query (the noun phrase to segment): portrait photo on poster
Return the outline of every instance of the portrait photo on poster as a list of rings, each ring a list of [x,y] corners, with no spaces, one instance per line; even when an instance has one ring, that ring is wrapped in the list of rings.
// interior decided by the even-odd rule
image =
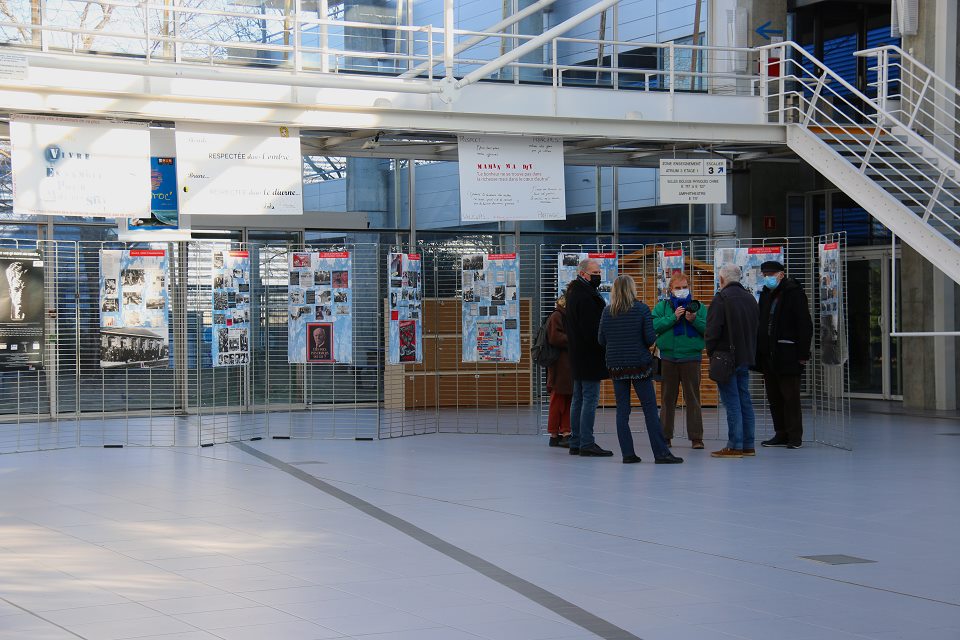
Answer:
[[[306,327],[307,331],[307,347],[306,361],[312,363],[331,363],[334,361],[333,352],[334,328],[332,323],[307,323]]]
[[[36,369],[42,367],[44,334],[44,269],[41,254],[35,251],[1,249],[0,254],[0,370]]]

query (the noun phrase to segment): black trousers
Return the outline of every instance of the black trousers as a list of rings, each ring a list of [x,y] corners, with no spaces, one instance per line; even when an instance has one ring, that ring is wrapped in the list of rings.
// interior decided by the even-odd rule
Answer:
[[[801,377],[797,375],[780,375],[772,373],[764,373],[765,386],[775,429],[775,439],[788,444],[801,444],[803,435],[802,415],[800,399]]]

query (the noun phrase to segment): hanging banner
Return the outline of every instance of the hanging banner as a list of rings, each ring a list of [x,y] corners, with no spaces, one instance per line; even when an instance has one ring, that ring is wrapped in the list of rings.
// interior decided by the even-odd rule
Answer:
[[[100,255],[100,363],[102,368],[167,368],[169,351],[168,316],[169,300],[166,284],[168,269],[168,259],[166,250],[142,249],[132,250],[101,250]]]
[[[148,218],[150,210],[150,135],[147,123],[113,122],[72,118],[12,115],[10,124],[12,154],[13,209],[17,214],[34,215],[127,217]]]
[[[722,160],[661,159],[659,170],[659,204],[690,204],[727,203],[727,161]]]
[[[172,157],[151,157],[151,176],[152,200],[149,218],[118,218],[118,238],[123,241],[174,241],[189,240],[191,236],[187,217],[179,215],[177,182],[176,181],[176,160]]]
[[[776,246],[769,247],[735,248],[716,248],[715,253],[714,265],[715,281],[715,291],[719,291],[719,270],[725,264],[731,263],[740,267],[742,272],[741,283],[747,290],[752,292],[758,301],[763,289],[763,276],[760,270],[762,263],[769,261],[777,261],[783,263],[784,259],[782,247]]]
[[[180,212],[185,215],[299,215],[303,213],[302,190],[302,162],[298,130],[285,127],[216,125],[210,124],[176,123],[176,171],[180,197]]]
[[[44,264],[39,251],[0,248],[0,371],[40,369],[43,363],[44,325]]]
[[[657,252],[657,285],[658,299],[663,300],[670,297],[670,293],[669,282],[674,273],[683,272],[684,268],[684,253],[682,249],[675,250],[666,250]]]
[[[578,277],[578,266],[581,261],[588,258],[599,263],[601,274],[601,284],[598,290],[608,304],[613,282],[618,274],[618,260],[616,252],[575,252],[561,251],[558,255],[558,279],[557,298],[564,294],[569,283]]]
[[[212,276],[212,333],[211,337],[212,353],[212,363],[214,367],[245,365],[250,363],[251,292],[250,277],[250,258],[248,250],[239,250],[215,249],[213,253]]]
[[[289,317],[288,322],[288,363],[352,363],[352,283],[352,258],[349,252],[325,252],[295,251],[289,253],[288,264],[289,277],[288,296]]]
[[[563,140],[558,137],[476,135],[458,135],[458,148],[461,221],[562,220],[566,218]]]
[[[511,254],[467,255],[462,258],[462,362],[520,362],[520,307],[518,291],[519,273],[519,260],[516,253]]]
[[[821,362],[825,365],[841,365],[847,358],[844,330],[842,300],[843,288],[839,242],[819,244],[820,333],[820,342]]]
[[[422,319],[421,315],[422,295],[422,281],[421,258],[419,254],[389,253],[387,257],[389,308],[389,339],[388,360],[390,364],[421,363],[423,358],[422,343]]]

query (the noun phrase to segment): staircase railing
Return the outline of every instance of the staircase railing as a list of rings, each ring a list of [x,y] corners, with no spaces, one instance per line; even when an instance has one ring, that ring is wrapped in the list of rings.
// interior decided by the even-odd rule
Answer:
[[[908,129],[895,114],[885,110],[794,42],[784,42],[760,47],[761,74],[760,91],[766,102],[769,122],[801,125],[814,130],[824,141],[842,154],[860,173],[868,175],[879,186],[952,242],[960,243],[960,184],[951,158],[917,136],[901,139],[897,134]]]
[[[869,62],[869,69],[876,72],[876,80],[869,85],[876,88],[878,105],[898,117],[906,126],[948,153],[956,154],[960,140],[960,119],[957,114],[960,101],[960,90],[950,82],[938,75],[918,60],[897,46],[889,45],[856,52],[856,56],[866,58]]]

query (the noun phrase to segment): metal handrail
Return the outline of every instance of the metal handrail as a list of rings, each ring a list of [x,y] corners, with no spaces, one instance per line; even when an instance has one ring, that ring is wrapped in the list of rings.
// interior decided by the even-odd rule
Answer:
[[[895,110],[902,115],[906,125],[923,136],[936,141],[934,144],[955,154],[960,144],[958,109],[960,102],[960,89],[930,69],[916,58],[893,44],[855,52],[856,56],[875,60],[875,65],[869,68],[877,72],[877,80],[870,84],[877,89],[877,102],[885,108],[892,103],[900,102]],[[891,85],[898,80],[898,89],[891,94]]]

